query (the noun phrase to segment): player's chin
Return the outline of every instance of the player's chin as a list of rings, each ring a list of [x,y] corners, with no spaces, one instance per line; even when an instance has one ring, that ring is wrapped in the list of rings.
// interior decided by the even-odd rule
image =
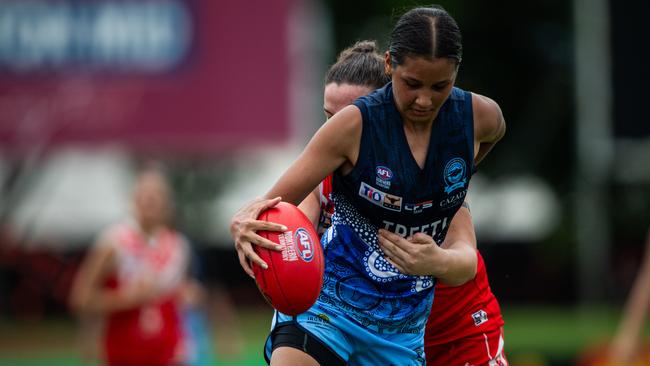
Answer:
[[[409,110],[408,112],[408,116],[411,121],[416,122],[429,122],[433,120],[435,116],[434,112],[432,111],[425,111]]]

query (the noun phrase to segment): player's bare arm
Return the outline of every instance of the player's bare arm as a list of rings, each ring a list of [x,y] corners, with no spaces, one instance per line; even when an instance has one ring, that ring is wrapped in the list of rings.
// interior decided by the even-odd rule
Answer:
[[[443,283],[452,286],[460,285],[472,279],[476,274],[477,259],[476,255],[477,241],[470,211],[468,207],[464,204],[457,212],[452,220],[444,241],[441,247],[453,253],[449,258],[450,261],[458,261],[458,263],[452,263],[447,267],[453,270],[445,276],[452,280],[448,283],[446,279],[440,278]],[[455,273],[453,271],[454,267],[462,269]]]
[[[72,309],[81,314],[92,314],[103,315],[111,312],[133,308],[154,299],[157,295],[152,283],[144,281],[136,282],[135,286],[116,291],[112,290],[106,290],[103,286],[103,282],[115,268],[115,248],[108,242],[112,240],[109,236],[103,236],[93,246],[87,258],[82,264],[76,276],[71,293],[70,302]]]
[[[83,314],[100,313],[104,313],[93,304],[93,300],[100,289],[101,282],[108,274],[114,266],[115,251],[112,247],[103,242],[109,239],[103,238],[90,248],[88,253],[79,268],[72,286],[69,302],[71,307],[75,312]]]
[[[279,180],[263,198],[255,200],[245,206],[236,213],[231,221],[230,230],[238,255],[240,264],[249,276],[255,277],[249,261],[255,262],[263,268],[269,267],[254,251],[252,245],[259,245],[274,250],[280,250],[278,245],[256,234],[257,230],[268,230],[283,231],[282,225],[257,221],[259,214],[267,208],[275,206],[281,199],[296,205],[301,201],[329,174],[337,169],[351,169],[357,159],[361,132],[361,114],[358,108],[350,106],[345,108],[327,121],[316,133],[300,156],[284,173]]]
[[[478,165],[489,152],[492,148],[504,135],[506,131],[506,124],[501,110],[498,104],[490,98],[478,94],[472,93],[472,100],[474,119],[474,138],[475,164]]]
[[[297,205],[329,174],[340,168],[343,174],[352,169],[358,156],[361,135],[362,121],[361,113],[356,106],[348,106],[337,113],[331,118],[319,129],[301,154],[266,195],[267,198],[281,196],[284,201]]]
[[[464,211],[458,218],[452,236],[444,249],[436,244],[431,236],[421,233],[417,233],[412,237],[407,239],[387,230],[380,229],[378,238],[380,246],[387,258],[400,272],[411,275],[428,275],[436,277],[446,284],[453,286],[461,285],[471,279],[476,275],[477,258],[476,253],[476,242],[470,217],[466,208],[460,208]]]
[[[308,217],[315,228],[317,228],[319,223],[320,215],[321,211],[320,204],[320,194],[319,189],[317,186],[298,206],[303,213]]]

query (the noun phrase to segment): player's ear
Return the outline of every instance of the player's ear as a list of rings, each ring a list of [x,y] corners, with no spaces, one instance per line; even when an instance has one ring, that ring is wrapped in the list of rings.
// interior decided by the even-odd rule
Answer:
[[[391,76],[392,74],[392,65],[391,56],[389,51],[387,51],[386,50],[384,59],[385,63],[385,71],[386,75]]]

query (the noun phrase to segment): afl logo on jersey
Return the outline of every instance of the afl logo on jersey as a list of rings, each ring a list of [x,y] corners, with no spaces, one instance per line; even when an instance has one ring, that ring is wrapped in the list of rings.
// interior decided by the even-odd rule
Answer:
[[[376,170],[377,177],[381,179],[386,181],[390,181],[392,179],[393,175],[392,171],[388,168],[384,166],[378,166],[377,165]]]
[[[444,171],[445,193],[449,194],[456,189],[465,187],[467,181],[466,172],[467,171],[465,161],[460,158],[452,158],[446,165]]]
[[[390,188],[391,182],[390,182],[393,177],[393,173],[388,167],[382,166],[377,166],[376,169],[376,184],[381,187],[386,189]]]
[[[308,232],[303,228],[298,228],[294,236],[294,242],[296,245],[296,249],[300,257],[306,262],[310,262],[313,257],[313,252],[314,248],[312,239]]]

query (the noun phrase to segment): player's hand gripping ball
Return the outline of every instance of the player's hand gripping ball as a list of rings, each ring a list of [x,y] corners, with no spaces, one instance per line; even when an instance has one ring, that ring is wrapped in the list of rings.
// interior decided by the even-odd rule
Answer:
[[[290,203],[280,202],[277,206],[262,212],[257,219],[286,225],[287,231],[282,232],[260,231],[259,235],[279,244],[284,248],[280,251],[275,251],[254,245],[255,252],[270,266],[266,270],[253,263],[253,269],[257,286],[266,299],[276,310],[288,315],[296,315],[306,311],[314,304],[320,292],[323,283],[324,261],[322,250],[318,236],[311,222],[301,210]]]

